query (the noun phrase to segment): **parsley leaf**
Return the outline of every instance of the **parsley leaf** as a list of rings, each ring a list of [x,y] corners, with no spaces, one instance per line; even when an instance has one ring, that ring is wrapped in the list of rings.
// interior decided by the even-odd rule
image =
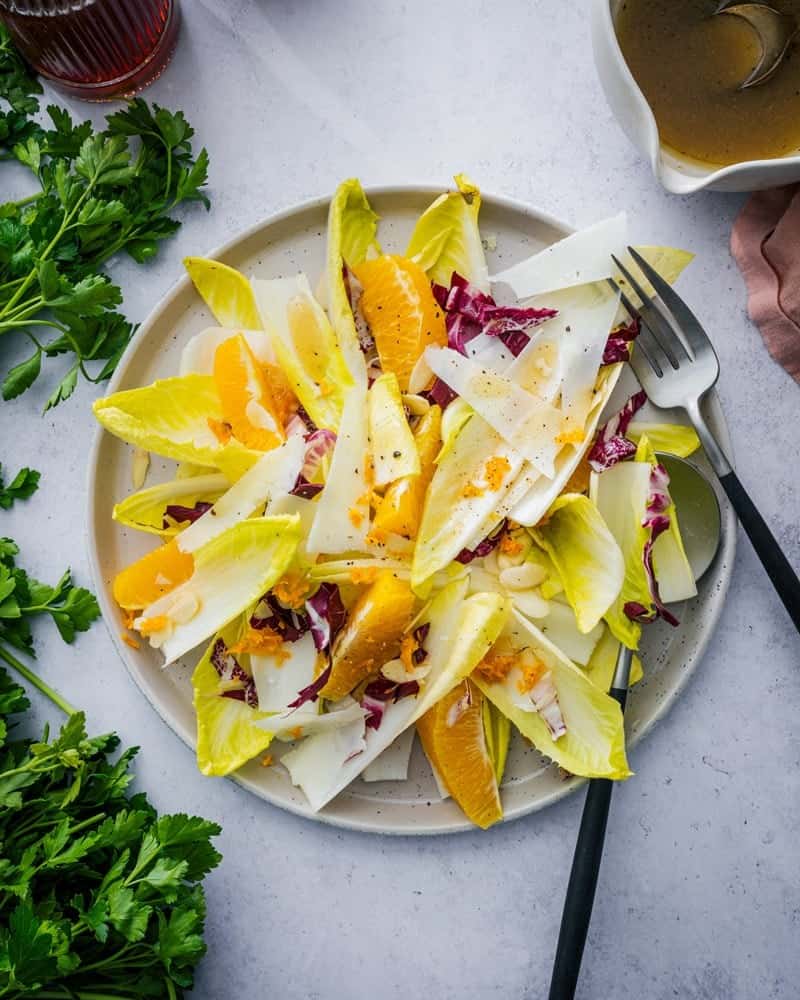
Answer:
[[[26,467],[21,469],[7,486],[3,484],[2,465],[0,463],[0,508],[8,510],[16,500],[27,499],[37,490],[40,478],[40,472]]]
[[[81,377],[97,383],[109,378],[135,328],[116,310],[122,300],[121,290],[102,273],[104,263],[122,251],[141,264],[155,256],[162,241],[175,233],[181,223],[173,214],[180,204],[198,201],[210,206],[204,189],[208,172],[208,154],[203,148],[195,156],[191,143],[194,131],[183,115],[136,98],[121,110],[108,115],[105,130],[96,130],[90,122],[75,123],[67,110],[51,104],[47,109],[52,129],[37,121],[39,83],[31,77],[14,49],[6,30],[0,23],[0,108],[4,99],[10,110],[0,113],[0,159],[15,159],[28,167],[39,188],[27,197],[0,205],[0,335],[14,331],[29,336],[33,352],[2,378],[2,398],[11,400],[28,389],[40,377],[45,359],[65,352],[75,358],[48,398],[46,410],[69,398]]]

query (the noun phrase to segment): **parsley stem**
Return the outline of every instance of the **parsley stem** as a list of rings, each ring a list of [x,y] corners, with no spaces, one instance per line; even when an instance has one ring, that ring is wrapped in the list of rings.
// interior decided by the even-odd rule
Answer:
[[[37,200],[42,197],[44,193],[43,190],[32,194],[26,197],[10,203],[13,206],[19,208],[29,204]]]
[[[10,666],[48,698],[68,716],[76,713],[77,709],[68,702],[57,692],[14,656],[4,647],[0,644],[0,657]]]

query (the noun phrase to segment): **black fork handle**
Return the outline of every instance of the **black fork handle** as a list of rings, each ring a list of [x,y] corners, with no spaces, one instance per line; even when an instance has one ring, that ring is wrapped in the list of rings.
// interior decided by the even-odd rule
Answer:
[[[578,981],[583,953],[591,917],[604,843],[607,822],[614,780],[595,778],[589,783],[566,894],[549,993],[549,1000],[572,1000]],[[608,692],[624,710],[628,688],[612,688]]]
[[[718,477],[741,523],[779,596],[787,610],[796,628],[800,633],[800,580],[775,538],[733,470]]]

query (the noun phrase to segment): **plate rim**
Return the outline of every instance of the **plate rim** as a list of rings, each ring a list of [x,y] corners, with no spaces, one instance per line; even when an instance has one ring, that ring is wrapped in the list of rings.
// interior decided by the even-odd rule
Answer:
[[[97,515],[97,487],[99,454],[105,428],[97,424],[88,455],[86,482],[85,539],[93,585],[101,608],[103,623],[119,658],[136,687],[162,722],[195,754],[195,741],[172,715],[151,696],[113,627],[113,611],[103,579],[94,525]],[[715,631],[732,578],[736,543],[736,517],[723,495],[721,499],[722,528],[720,545],[715,561],[724,560],[724,569],[705,617],[693,657],[684,667],[670,690],[644,724],[626,735],[626,747],[630,751],[659,723],[680,698],[702,659]],[[355,818],[321,810],[315,813],[310,806],[283,798],[234,771],[227,779],[271,805],[308,821],[362,833],[396,836],[437,836],[472,831],[477,828],[466,817],[443,824],[416,823],[406,828],[387,824],[378,814],[368,818]],[[115,393],[141,343],[146,340],[161,315],[192,283],[188,274],[182,274],[167,290],[151,309],[128,344],[112,377],[106,385],[104,395]],[[326,209],[333,195],[324,195],[299,201],[268,215],[232,236],[205,254],[210,259],[220,260],[259,233],[304,212]],[[569,236],[576,228],[549,212],[519,199],[482,190],[481,201],[526,217]],[[584,785],[588,779],[573,777],[543,797],[506,810],[498,827],[551,806]],[[363,190],[369,199],[414,195],[436,198],[446,190],[430,183],[370,185]],[[716,388],[712,388],[707,397],[721,419],[720,427],[723,446],[730,456],[732,451],[729,432]]]

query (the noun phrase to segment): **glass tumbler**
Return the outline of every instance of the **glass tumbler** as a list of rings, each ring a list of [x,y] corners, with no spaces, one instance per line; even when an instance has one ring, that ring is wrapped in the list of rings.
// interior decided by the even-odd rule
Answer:
[[[179,22],[178,0],[0,0],[0,18],[6,25],[20,51],[36,72],[69,94],[90,100],[101,100],[134,93],[147,85],[161,73],[171,57],[177,38]]]

